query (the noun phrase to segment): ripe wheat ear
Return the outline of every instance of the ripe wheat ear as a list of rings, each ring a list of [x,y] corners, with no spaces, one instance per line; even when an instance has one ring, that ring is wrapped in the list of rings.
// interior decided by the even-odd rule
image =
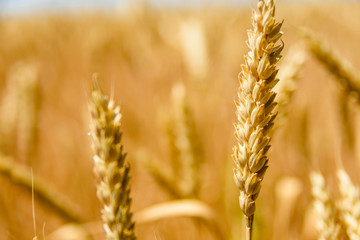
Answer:
[[[273,125],[276,114],[271,113],[276,105],[275,99],[276,93],[272,90],[278,81],[276,65],[281,57],[280,54],[283,48],[283,44],[277,45],[278,40],[282,37],[281,28],[282,24],[275,21],[275,4],[273,0],[258,0],[258,12],[253,11],[252,20],[253,29],[248,31],[248,39],[247,44],[250,50],[245,57],[245,63],[239,76],[240,85],[238,93],[238,98],[236,102],[238,122],[234,123],[237,143],[233,150],[233,159],[236,166],[234,170],[234,179],[240,191],[240,198],[239,196],[240,207],[245,215],[247,224],[246,229],[246,240],[252,239],[252,226],[255,210],[255,201],[259,194],[263,178],[268,166],[268,160],[267,153],[270,147],[270,142],[271,138],[269,133]]]
[[[92,94],[92,98],[89,107],[91,115],[91,121],[90,125],[92,140],[92,147],[94,154],[94,171],[98,180],[97,189],[97,195],[104,206],[101,212],[104,223],[104,228],[107,240],[135,240],[136,238],[134,230],[135,224],[132,220],[130,189],[130,176],[129,174],[130,168],[129,164],[124,160],[126,155],[121,144],[122,133],[120,129],[121,125],[121,119],[120,108],[102,92],[100,88],[96,87]]]

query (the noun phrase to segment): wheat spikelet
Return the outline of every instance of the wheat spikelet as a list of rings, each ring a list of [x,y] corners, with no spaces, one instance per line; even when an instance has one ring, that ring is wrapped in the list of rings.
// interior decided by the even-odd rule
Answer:
[[[316,211],[320,218],[318,222],[318,229],[320,233],[319,240],[337,240],[339,239],[344,240],[349,239],[346,233],[345,227],[340,218],[339,212],[332,200],[329,192],[326,186],[325,179],[321,174],[313,171],[310,175],[312,186],[312,193],[314,200],[314,207]]]
[[[247,222],[247,239],[251,239],[252,231],[252,223],[255,210],[255,201],[259,194],[262,180],[268,166],[268,162],[267,153],[270,147],[269,143],[271,139],[268,134],[272,127],[276,114],[271,113],[276,105],[274,101],[276,94],[271,90],[279,80],[276,77],[278,71],[275,65],[279,61],[283,45],[276,45],[277,41],[281,38],[282,34],[281,29],[282,23],[277,23],[274,17],[275,13],[275,6],[274,1],[270,0],[262,1],[258,1],[258,12],[253,11],[252,22],[254,29],[249,31],[247,44],[250,50],[245,57],[245,65],[242,65],[242,71],[239,75],[240,86],[238,93],[238,99],[236,102],[238,122],[234,124],[235,128],[235,135],[238,143],[233,149],[233,157],[236,167],[234,170],[234,179],[240,191],[240,207],[246,216]]]
[[[106,233],[107,240],[132,240],[136,239],[134,229],[135,224],[132,220],[132,213],[130,210],[131,203],[130,192],[130,187],[129,183],[130,179],[129,173],[130,167],[125,161],[125,155],[121,141],[122,133],[120,129],[121,125],[120,121],[121,119],[120,108],[116,104],[101,92],[100,88],[96,88],[92,93],[92,99],[89,105],[89,109],[91,113],[91,121],[90,125],[92,138],[92,146],[94,154],[94,171],[99,181],[97,185],[97,195],[104,206],[102,210],[102,218],[104,222],[104,229]]]
[[[360,240],[360,195],[359,188],[354,185],[348,175],[344,170],[340,169],[337,174],[339,182],[339,187],[342,197],[339,206],[344,222],[347,227],[347,232],[351,240]]]
[[[303,33],[309,47],[312,53],[316,58],[340,83],[344,88],[347,93],[355,95],[358,102],[360,102],[360,77],[359,73],[355,71],[353,66],[344,58],[324,42],[317,38],[314,34],[309,31],[304,30]]]

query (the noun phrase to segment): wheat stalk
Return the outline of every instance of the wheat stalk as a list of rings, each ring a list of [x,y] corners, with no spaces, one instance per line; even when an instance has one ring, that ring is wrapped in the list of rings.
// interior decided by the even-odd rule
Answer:
[[[136,239],[134,229],[135,224],[132,220],[132,213],[130,210],[131,203],[129,182],[130,178],[129,174],[130,168],[129,164],[125,162],[125,155],[121,143],[122,133],[120,129],[121,125],[121,119],[120,108],[101,91],[97,86],[92,93],[92,99],[89,105],[89,109],[91,113],[91,121],[90,125],[92,140],[92,147],[94,154],[94,171],[99,181],[97,185],[97,195],[104,206],[102,210],[102,218],[104,222],[104,228],[107,240],[132,240]]]
[[[346,229],[340,218],[340,213],[331,199],[331,197],[326,185],[324,177],[320,173],[316,172],[312,172],[310,175],[310,179],[312,184],[312,193],[314,200],[314,207],[317,213],[320,217],[318,224],[318,228],[320,232],[319,240],[337,240],[339,239],[344,240],[349,239],[346,233]]]
[[[339,169],[337,174],[339,182],[339,187],[342,197],[339,206],[340,207],[343,220],[347,227],[347,232],[351,240],[360,240],[360,195],[359,188],[354,185],[351,180],[347,173],[343,169]]]
[[[252,239],[252,226],[255,209],[255,201],[259,194],[262,180],[268,166],[268,160],[267,153],[270,147],[269,143],[271,139],[268,133],[271,130],[276,114],[271,113],[277,103],[274,101],[276,94],[271,90],[279,80],[276,77],[277,73],[276,64],[279,60],[283,45],[276,45],[277,41],[281,38],[282,34],[281,29],[282,23],[277,23],[274,17],[275,13],[275,5],[273,0],[258,0],[258,12],[253,11],[252,19],[253,29],[248,31],[248,39],[247,44],[250,50],[245,57],[245,65],[242,65],[242,70],[239,76],[240,85],[238,93],[238,99],[236,102],[238,122],[234,123],[237,144],[233,149],[233,157],[236,167],[234,170],[234,179],[240,191],[240,207],[245,215],[247,224],[246,229],[246,233],[247,239]]]

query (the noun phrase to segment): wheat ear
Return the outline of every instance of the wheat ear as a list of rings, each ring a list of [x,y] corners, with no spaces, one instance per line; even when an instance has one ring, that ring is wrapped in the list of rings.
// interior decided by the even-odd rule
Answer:
[[[18,150],[21,154],[22,158],[29,162],[36,160],[38,137],[39,109],[41,105],[41,97],[40,80],[38,70],[36,66],[28,64],[29,65],[19,65],[17,71],[20,91],[19,95],[18,104],[18,135]]]
[[[184,198],[195,198],[198,196],[200,188],[200,180],[199,175],[201,160],[201,151],[198,138],[196,134],[193,116],[190,110],[189,105],[186,100],[186,88],[182,83],[178,83],[173,86],[171,99],[172,105],[172,113],[164,123],[167,133],[169,141],[169,147],[171,154],[171,168],[168,172],[165,166],[161,165],[153,161],[146,160],[145,163],[149,172],[159,184],[163,188],[174,197],[179,199]]]
[[[37,140],[38,128],[39,109],[41,102],[41,96],[40,85],[37,67],[35,65],[22,63],[17,63],[11,70],[8,77],[6,89],[1,108],[2,115],[0,119],[0,134],[2,135],[0,139],[0,144],[3,152],[7,154],[14,150],[19,153],[18,160],[27,162],[36,159]]]
[[[347,232],[350,239],[355,240],[360,240],[360,195],[359,188],[354,185],[348,175],[344,170],[340,169],[337,174],[339,182],[339,187],[342,197],[339,206],[343,219],[343,220],[347,227]]]
[[[173,111],[168,131],[170,142],[170,148],[172,149],[173,167],[176,179],[175,179],[179,189],[181,190],[183,197],[195,197],[198,195],[200,183],[199,174],[199,165],[200,163],[197,148],[195,132],[192,115],[186,100],[186,87],[181,83],[176,83],[172,89],[172,101]]]
[[[318,229],[320,233],[319,240],[339,240],[337,239],[345,240],[349,239],[346,233],[345,227],[340,218],[340,213],[331,199],[331,197],[326,185],[324,177],[319,172],[313,172],[310,174],[310,178],[312,186],[312,193],[314,200],[314,207],[316,211],[320,218],[318,222]]]
[[[274,87],[274,91],[277,93],[276,100],[278,103],[275,110],[279,112],[279,116],[277,118],[277,125],[280,117],[281,122],[285,122],[286,117],[289,111],[290,106],[289,106],[292,100],[294,94],[298,87],[299,74],[305,62],[306,58],[306,54],[303,46],[298,44],[291,48],[288,53],[284,58],[280,66],[280,70],[278,76],[281,81]]]
[[[303,33],[308,45],[311,52],[320,63],[337,79],[344,88],[347,93],[351,94],[355,94],[357,101],[360,102],[360,75],[349,62],[334,50],[326,43],[317,38],[316,35],[307,30],[304,30]]]
[[[246,233],[247,239],[252,239],[252,225],[255,209],[255,201],[259,194],[262,180],[268,166],[268,162],[267,153],[270,147],[269,143],[271,139],[268,133],[271,129],[276,115],[271,112],[277,104],[274,101],[276,95],[272,90],[278,81],[276,77],[278,71],[275,65],[279,61],[283,45],[276,45],[277,41],[281,38],[282,34],[281,29],[282,23],[277,23],[274,17],[275,13],[275,5],[273,0],[258,0],[258,12],[253,11],[252,19],[253,29],[248,31],[248,39],[247,44],[250,50],[245,57],[245,65],[242,65],[242,70],[239,75],[240,86],[238,93],[238,99],[236,102],[238,122],[234,124],[237,143],[233,150],[233,157],[236,167],[234,170],[234,179],[240,191],[240,207],[245,215],[247,222],[247,229]]]
[[[121,119],[120,108],[111,100],[97,87],[92,93],[92,98],[89,107],[91,115],[91,121],[90,125],[92,140],[92,147],[94,154],[94,172],[98,179],[97,190],[97,195],[104,206],[102,210],[102,218],[104,222],[104,228],[107,240],[132,240],[136,239],[134,229],[135,224],[132,220],[132,213],[130,209],[131,204],[130,191],[130,175],[129,177],[130,166],[125,161],[125,155],[121,143],[122,133],[120,129],[121,125]]]

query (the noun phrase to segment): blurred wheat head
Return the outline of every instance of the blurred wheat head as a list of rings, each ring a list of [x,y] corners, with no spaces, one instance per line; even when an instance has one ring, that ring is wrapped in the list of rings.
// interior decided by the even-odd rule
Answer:
[[[320,240],[333,239],[341,239],[343,240],[348,239],[345,226],[342,222],[340,217],[340,213],[335,206],[335,204],[331,198],[329,191],[326,185],[324,177],[319,172],[313,172],[310,176],[311,181],[312,185],[312,192],[314,199],[314,207],[316,211],[319,216],[318,227],[320,233],[319,238]]]
[[[6,89],[2,99],[1,112],[3,113],[0,118],[1,127],[0,128],[0,133],[2,136],[0,142],[2,152],[8,154],[13,154],[12,151],[16,150],[16,157],[22,162],[30,163],[30,161],[36,159],[37,139],[38,130],[39,110],[41,102],[41,93],[38,68],[33,64],[23,62],[19,62],[13,66],[8,75]]]
[[[120,129],[121,125],[121,116],[119,106],[116,106],[113,100],[104,95],[100,88],[96,87],[92,94],[91,101],[89,105],[89,109],[91,114],[91,121],[90,125],[92,140],[92,147],[94,154],[94,171],[98,180],[97,189],[97,195],[104,206],[101,212],[104,223],[104,228],[107,240],[132,240],[136,239],[134,230],[135,224],[132,220],[130,189],[130,166],[125,160],[126,155],[121,144],[122,132]]]

